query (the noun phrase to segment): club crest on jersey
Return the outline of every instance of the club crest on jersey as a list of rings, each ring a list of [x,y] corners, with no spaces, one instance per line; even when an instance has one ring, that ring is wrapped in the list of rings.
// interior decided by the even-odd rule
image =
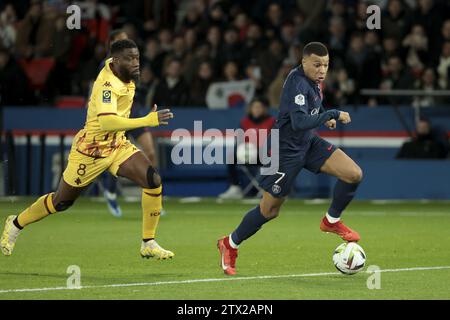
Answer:
[[[272,192],[275,194],[279,194],[281,191],[281,187],[279,185],[275,184],[272,186]]]
[[[315,108],[313,109],[312,109],[310,114],[313,115],[315,115],[319,113],[319,108]]]
[[[305,99],[304,95],[300,94],[298,95],[296,95],[295,98],[295,102],[296,104],[301,106],[304,105],[305,105]]]
[[[103,90],[102,99],[103,97],[103,103],[111,103],[111,91],[109,90]]]

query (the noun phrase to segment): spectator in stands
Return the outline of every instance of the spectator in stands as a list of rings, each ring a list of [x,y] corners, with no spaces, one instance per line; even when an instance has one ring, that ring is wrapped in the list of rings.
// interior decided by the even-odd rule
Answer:
[[[264,22],[265,22],[266,37],[270,39],[275,38],[279,38],[280,36],[281,26],[283,22],[283,12],[281,6],[277,3],[271,3],[268,7],[266,13],[266,18]]]
[[[354,30],[361,32],[365,32],[367,29],[367,13],[368,3],[365,1],[361,0],[357,2],[355,13],[354,22],[352,28]]]
[[[22,105],[31,103],[31,95],[28,89],[26,76],[20,67],[19,67],[14,58],[6,49],[0,49],[0,106],[8,106]]]
[[[432,64],[435,66],[439,63],[439,57],[442,51],[442,46],[448,41],[450,41],[450,18],[447,18],[443,23],[440,32],[440,34],[431,43],[429,50],[430,59]],[[450,10],[450,3],[448,6],[448,10]]]
[[[327,20],[331,17],[339,17],[345,20],[348,20],[348,13],[346,9],[346,5],[343,0],[330,0],[332,1],[328,1],[328,6],[325,13],[325,18],[326,16]]]
[[[335,100],[334,105],[340,106],[344,106],[355,102],[354,97],[356,87],[355,80],[349,76],[347,71],[344,67],[335,71],[335,80],[334,84],[335,90],[334,95]]]
[[[84,66],[81,70],[81,92],[86,92],[84,93],[90,92],[90,89],[98,74],[99,67],[103,62],[107,53],[105,46],[101,43],[97,43],[95,47],[94,55],[92,57]]]
[[[276,75],[285,57],[285,54],[283,46],[280,40],[275,38],[270,41],[268,46],[268,50],[261,53],[258,58],[258,63],[262,69],[262,78],[264,86],[269,86],[270,82]]]
[[[233,22],[233,26],[238,30],[239,36],[239,40],[241,43],[246,39],[247,33],[249,29],[250,23],[249,19],[246,13],[245,12],[241,12],[236,15],[236,16]]]
[[[439,89],[436,77],[435,72],[432,68],[428,68],[424,70],[420,80],[416,81],[415,89],[422,90],[429,92],[432,92]],[[415,97],[413,101],[413,106],[426,107],[430,107],[435,106],[440,104],[442,99],[437,98],[439,97],[427,96],[422,96],[418,97]]]
[[[275,122],[275,118],[270,115],[268,103],[266,99],[262,98],[254,98],[248,107],[246,116],[240,121],[240,128],[244,130],[244,132],[248,132],[248,130],[254,130],[257,136],[259,137],[259,130],[267,130],[265,134],[270,134],[270,130]],[[245,196],[241,187],[240,184],[238,169],[236,165],[236,152],[233,152],[234,157],[232,164],[228,164],[228,174],[230,185],[228,189],[217,197],[221,199],[239,199]],[[267,140],[264,139],[258,139],[257,143],[259,152]]]
[[[293,22],[288,20],[289,21],[284,22],[281,27],[280,37],[283,43],[283,47],[288,47],[293,43],[297,41],[297,35],[294,23]]]
[[[326,6],[328,0],[317,0],[313,1],[309,0],[296,0],[296,4],[299,11],[305,15],[305,19],[303,23],[303,30],[302,34],[303,38],[303,42],[306,43],[314,40],[317,36],[323,32],[324,22],[322,13]]]
[[[236,81],[241,80],[241,76],[239,72],[239,68],[237,63],[234,61],[230,61],[226,62],[223,68],[223,73],[221,82],[222,81],[227,81],[225,82],[232,81]]]
[[[24,19],[20,22],[18,27],[16,45],[17,53],[20,57],[28,59],[33,58],[48,57],[51,53],[51,47],[53,35],[55,27],[54,21],[51,17],[53,16],[44,15],[42,7],[42,0],[31,0],[29,9]]]
[[[142,64],[148,63],[157,78],[163,78],[164,59],[168,61],[174,58],[181,60],[182,74],[190,84],[201,63],[208,58],[217,76],[222,74],[224,63],[231,59],[238,62],[238,72],[256,81],[254,59],[262,69],[261,81],[257,81],[258,92],[266,91],[276,77],[285,58],[298,62],[303,43],[310,41],[322,41],[327,44],[333,62],[330,66],[330,74],[347,66],[349,80],[356,82],[355,101],[374,105],[378,101],[362,99],[357,95],[360,88],[380,88],[382,72],[389,79],[391,72],[388,61],[393,57],[399,56],[406,69],[410,68],[415,77],[419,78],[426,67],[433,66],[437,72],[438,82],[441,88],[449,88],[449,64],[446,44],[450,39],[450,2],[442,0],[313,0],[266,0],[255,2],[202,0],[182,1],[114,1],[114,6],[95,0],[80,2],[83,9],[82,31],[68,31],[64,26],[65,0],[50,1],[37,0],[11,1],[0,10],[0,48],[14,49],[17,58],[52,57],[56,59],[55,72],[47,79],[47,87],[55,87],[54,83],[71,83],[61,91],[71,94],[86,94],[79,89],[80,78],[76,71],[82,69],[94,55],[97,44],[104,43],[108,31],[119,23],[127,34],[141,47]],[[367,7],[371,3],[382,7],[382,29],[378,31],[367,31]],[[359,34],[365,38],[362,46],[359,36],[348,39],[348,35]],[[68,66],[68,72],[63,72],[59,60]],[[59,88],[49,91],[49,95],[61,94]],[[330,89],[327,94],[339,94],[339,90]],[[56,15],[56,8],[64,9],[61,16]],[[157,10],[151,3],[165,4]],[[16,13],[18,18],[25,17],[15,25]],[[179,23],[175,26],[174,17],[179,16]],[[67,75],[71,80],[63,79],[62,74]]]
[[[261,28],[257,23],[253,23],[249,25],[247,33],[245,38],[242,44],[242,49],[244,64],[248,64],[251,60],[255,58],[255,53],[260,52],[263,50],[265,42],[262,32]]]
[[[137,28],[134,23],[126,23],[122,26],[121,30],[127,34],[129,39],[133,40],[136,44],[137,44],[138,48],[143,48],[144,44],[140,37],[139,36]]]
[[[439,41],[442,41],[438,35],[440,34],[442,28],[442,24],[444,20],[444,14],[448,13],[448,4],[446,8],[444,4],[447,1],[431,0],[417,0],[417,6],[412,15],[413,24],[419,24],[423,26],[428,39],[429,39],[429,48],[431,48],[431,53],[439,50]]]
[[[206,18],[203,19],[201,24],[200,27],[201,29],[205,30],[211,26],[215,26],[219,28],[219,30],[224,30],[227,26],[227,22],[228,18],[225,12],[223,7],[223,3],[219,2],[216,2],[211,5],[209,9],[206,10]]]
[[[166,65],[168,61],[175,59],[180,61],[183,71],[184,69],[186,64],[185,63],[187,57],[186,48],[185,42],[183,36],[179,35],[175,35],[173,38],[172,43],[172,48],[167,54],[165,60],[164,65]]]
[[[380,85],[382,76],[381,69],[382,53],[382,49],[380,45],[378,34],[374,31],[367,31],[364,36],[364,39],[366,51],[366,57],[362,69],[359,80],[358,79],[360,89],[369,88],[377,89]],[[364,97],[358,97],[357,102],[362,103],[366,103],[374,107],[377,103],[376,99],[372,98]]]
[[[7,4],[4,9],[0,13],[0,49],[6,49],[11,52],[15,46],[16,38],[16,33],[15,24],[17,19],[15,10],[12,4]]]
[[[446,41],[443,45],[441,54],[439,58],[439,63],[437,67],[439,88],[443,89],[450,89],[450,80],[449,82],[450,76],[450,41]]]
[[[198,6],[191,2],[188,6],[186,10],[186,13],[182,19],[181,26],[180,24],[181,30],[198,28],[201,22],[201,13],[199,10]]]
[[[333,62],[334,66],[338,67],[342,67],[344,62],[347,45],[346,30],[345,20],[343,18],[335,16],[336,17],[332,17],[329,21],[329,25],[328,29],[329,35],[327,40],[329,53],[330,57],[333,57]]]
[[[411,23],[410,18],[411,14],[409,9],[403,0],[389,0],[387,6],[387,10],[383,12],[383,15],[381,21],[382,28],[381,29],[384,38],[394,38],[397,42],[401,42],[401,41],[406,34],[410,28]]]
[[[387,69],[387,74],[383,78],[381,83],[380,88],[384,90],[407,89],[411,89],[413,85],[414,79],[407,68],[404,65],[399,56],[394,56],[389,58]],[[396,104],[409,104],[411,101],[411,97],[405,96],[400,97],[388,97],[385,101],[385,103]]]
[[[270,84],[268,88],[268,97],[271,107],[277,109],[279,108],[281,95],[284,82],[291,69],[293,69],[297,63],[294,61],[289,59],[285,59],[282,65],[279,69],[276,77]],[[301,60],[296,60],[299,61]]]
[[[140,79],[136,86],[135,98],[135,102],[138,107],[142,107],[146,110],[150,109],[153,104],[154,97],[156,90],[156,88],[159,82],[155,76],[150,66],[144,64],[141,70]]]
[[[354,33],[351,37],[350,44],[349,48],[346,54],[345,65],[346,73],[348,74],[347,78],[353,79],[356,83],[356,89],[365,88],[361,86],[361,80],[363,76],[364,68],[366,64],[367,54],[367,50],[364,41],[363,34],[358,33]],[[355,90],[355,86],[351,89],[351,95],[346,98],[352,97]],[[348,93],[350,93],[350,91],[344,90]],[[341,70],[338,74],[342,74]],[[349,103],[354,101],[346,101]]]
[[[196,107],[207,107],[206,98],[207,92],[210,85],[214,80],[214,76],[212,64],[208,61],[204,61],[200,63],[198,69],[198,73],[194,77],[191,83],[190,98],[189,105]]]
[[[173,35],[171,30],[167,28],[164,28],[159,31],[158,35],[159,45],[163,53],[168,53],[172,51],[173,47]]]
[[[66,15],[59,15],[55,20],[55,31],[53,39],[53,44],[51,48],[51,55],[55,60],[55,66],[50,72],[46,87],[44,90],[43,94],[48,102],[53,102],[56,97],[60,95],[69,95],[71,91],[71,73],[68,68],[72,38],[72,34],[66,26]]]
[[[149,65],[152,70],[157,78],[162,78],[162,72],[164,64],[166,53],[161,51],[159,43],[155,38],[149,38],[146,42],[144,51],[141,58],[141,63]]]
[[[185,79],[187,83],[192,83],[193,79],[197,73],[198,70],[201,63],[207,60],[209,61],[213,69],[213,73],[215,74],[215,68],[212,60],[210,60],[210,46],[208,42],[203,42],[198,45],[192,55],[189,55],[186,61],[186,64],[184,72]]]
[[[414,74],[418,74],[422,73],[428,58],[428,39],[424,29],[422,25],[417,24],[412,27],[411,31],[404,39],[402,43],[403,46],[406,50],[406,64],[411,70]]]
[[[223,62],[232,60],[236,62],[240,67],[244,65],[242,50],[241,45],[239,41],[239,34],[237,28],[231,27],[224,31],[224,40],[220,52],[218,56],[218,64],[223,64]]]
[[[381,71],[382,75],[386,75],[389,74],[389,59],[392,57],[400,57],[401,59],[402,53],[400,49],[400,43],[394,38],[384,38],[382,44],[383,44],[382,53],[381,51],[382,56],[381,61]]]
[[[208,43],[209,43],[210,47],[209,50],[210,56],[209,58],[215,63],[214,67],[217,74],[220,72],[222,67],[219,61],[219,57],[221,53],[222,45],[222,35],[220,30],[218,26],[213,25],[208,29],[206,37]]]
[[[192,55],[193,54],[198,43],[197,42],[197,32],[196,30],[192,28],[193,29],[186,29],[184,32],[184,43],[186,52],[188,55]]]
[[[161,107],[184,107],[188,105],[189,101],[189,87],[183,78],[181,73],[182,69],[181,62],[178,60],[174,59],[169,61],[166,67],[165,73],[165,77],[163,77],[157,86],[155,91],[156,91],[154,98],[154,103]]]
[[[442,143],[442,141],[439,136],[436,136],[432,129],[431,124],[428,119],[424,118],[420,118],[416,125],[416,134],[414,138],[410,141],[404,143],[401,148],[397,156],[398,159],[441,159],[446,157],[448,153],[448,141],[447,138],[447,149]]]
[[[246,66],[245,71],[245,77],[248,79],[252,80],[255,86],[255,95],[257,96],[264,95],[265,93],[265,87],[263,83],[261,67],[256,60],[253,60]]]

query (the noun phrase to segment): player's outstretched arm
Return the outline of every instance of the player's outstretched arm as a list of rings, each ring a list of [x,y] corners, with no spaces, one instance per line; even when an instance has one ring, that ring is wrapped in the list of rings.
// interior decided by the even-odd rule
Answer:
[[[125,131],[134,129],[142,127],[153,127],[161,125],[168,125],[168,120],[173,118],[173,114],[169,109],[165,109],[157,111],[157,106],[155,105],[150,113],[143,117],[139,118],[126,118],[111,114],[99,115],[98,117],[100,126],[102,130],[109,131]]]

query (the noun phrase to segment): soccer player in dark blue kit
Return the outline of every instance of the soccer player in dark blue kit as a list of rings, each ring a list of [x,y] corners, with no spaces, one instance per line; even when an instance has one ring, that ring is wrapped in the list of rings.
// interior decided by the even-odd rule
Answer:
[[[279,129],[279,169],[275,175],[262,175],[259,182],[264,191],[263,196],[258,206],[247,213],[240,224],[231,234],[220,239],[217,244],[221,260],[221,266],[225,274],[232,275],[236,274],[236,261],[239,245],[258,231],[265,223],[278,216],[280,209],[294,182],[300,170],[304,168],[315,173],[323,172],[338,178],[330,207],[320,223],[320,229],[324,232],[336,233],[345,241],[357,241],[361,238],[358,233],[345,226],[340,220],[340,216],[352,199],[359,184],[362,179],[362,171],[358,165],[341,150],[317,135],[314,130],[323,124],[330,129],[335,129],[337,121],[347,125],[351,120],[349,113],[333,109],[325,111],[322,105],[322,96],[320,90],[320,83],[325,79],[329,64],[329,56],[326,46],[318,42],[311,42],[304,47],[301,65],[291,70],[284,84],[280,102],[280,110],[274,129]]]

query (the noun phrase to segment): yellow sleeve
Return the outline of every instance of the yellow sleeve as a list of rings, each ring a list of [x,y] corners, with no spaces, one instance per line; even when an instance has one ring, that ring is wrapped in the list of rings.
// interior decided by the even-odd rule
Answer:
[[[150,112],[149,114],[143,117],[139,118],[129,118],[121,117],[110,113],[98,114],[98,120],[102,130],[109,131],[125,131],[148,126],[153,127],[159,125],[158,114],[157,112]]]
[[[99,86],[93,90],[96,90],[96,96],[97,116],[102,115],[106,115],[117,114],[117,105],[118,95],[110,88],[106,88],[103,86]]]

